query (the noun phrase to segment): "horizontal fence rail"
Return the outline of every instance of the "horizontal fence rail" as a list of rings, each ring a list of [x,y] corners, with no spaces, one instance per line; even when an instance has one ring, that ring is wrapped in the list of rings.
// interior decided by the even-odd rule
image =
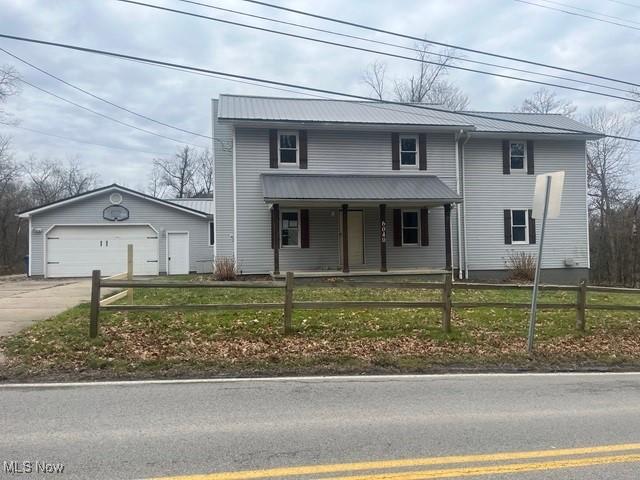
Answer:
[[[121,274],[115,277],[121,278],[125,275],[127,279],[101,278],[99,270],[93,270],[92,283],[90,321],[90,338],[98,336],[99,311],[190,311],[283,310],[283,325],[285,334],[292,332],[292,313],[294,309],[304,310],[343,309],[418,309],[429,308],[442,310],[442,327],[445,332],[451,332],[451,315],[453,309],[496,308],[506,308],[521,309],[530,307],[530,302],[454,301],[452,297],[453,291],[513,290],[518,291],[531,291],[532,284],[499,284],[460,282],[453,283],[451,274],[444,274],[444,282],[399,282],[391,283],[383,281],[341,281],[312,283],[309,287],[340,288],[439,290],[442,294],[441,301],[395,301],[391,300],[369,301],[294,301],[294,276],[292,272],[287,272],[285,281],[195,281],[133,280],[130,260],[128,275]],[[281,289],[284,293],[282,302],[259,303],[199,304],[167,304],[133,305],[133,288],[161,288],[196,289],[200,288]],[[540,303],[537,308],[576,310],[576,329],[584,331],[586,327],[586,310],[640,311],[640,305],[607,304],[587,303],[587,292],[626,294],[640,294],[640,289],[613,287],[587,286],[584,281],[577,285],[541,285],[540,290],[576,293],[575,302]],[[101,301],[100,292],[102,287],[128,289]],[[123,299],[128,291],[129,304],[113,304],[114,300]]]

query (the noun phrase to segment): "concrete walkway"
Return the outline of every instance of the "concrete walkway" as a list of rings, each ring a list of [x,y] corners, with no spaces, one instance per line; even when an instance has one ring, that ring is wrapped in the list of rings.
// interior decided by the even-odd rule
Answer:
[[[0,276],[0,337],[14,334],[37,321],[44,320],[78,304],[89,301],[91,279],[81,279],[37,280],[9,278],[3,280]]]

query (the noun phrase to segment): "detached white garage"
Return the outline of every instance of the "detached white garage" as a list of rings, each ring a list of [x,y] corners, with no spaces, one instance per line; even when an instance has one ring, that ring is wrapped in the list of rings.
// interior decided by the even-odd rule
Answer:
[[[207,273],[212,271],[213,249],[213,234],[212,199],[205,199],[172,201],[155,198],[115,184],[23,212],[19,216],[29,219],[29,275],[48,277],[86,277],[91,275],[92,270],[99,269],[104,277],[126,272],[127,260],[127,245],[132,243],[134,251],[134,275],[149,276],[163,274]]]

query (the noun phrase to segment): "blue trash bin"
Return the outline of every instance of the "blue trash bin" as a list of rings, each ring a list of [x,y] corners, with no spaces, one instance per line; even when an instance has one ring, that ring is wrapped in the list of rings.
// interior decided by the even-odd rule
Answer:
[[[23,257],[24,262],[25,274],[28,275],[29,273],[29,255],[27,255]]]

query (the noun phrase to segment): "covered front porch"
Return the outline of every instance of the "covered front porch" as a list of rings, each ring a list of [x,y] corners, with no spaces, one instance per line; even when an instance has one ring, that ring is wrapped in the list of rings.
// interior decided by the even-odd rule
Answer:
[[[271,243],[273,254],[273,276],[280,276],[282,272],[293,271],[299,277],[313,278],[388,275],[422,276],[439,275],[452,269],[452,241],[451,228],[452,206],[460,201],[459,197],[435,176],[421,175],[347,175],[272,173],[262,175],[264,196],[271,213]]]

